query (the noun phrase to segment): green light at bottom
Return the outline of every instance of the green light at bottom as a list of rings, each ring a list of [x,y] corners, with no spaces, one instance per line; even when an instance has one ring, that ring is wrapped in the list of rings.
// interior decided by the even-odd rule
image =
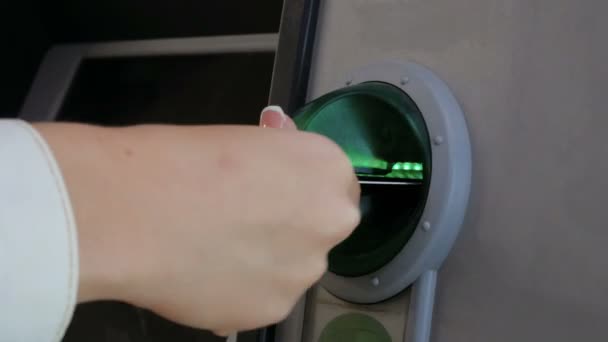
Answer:
[[[422,163],[408,162],[398,162],[393,164],[392,170],[397,171],[395,170],[415,171],[421,171],[424,169]]]

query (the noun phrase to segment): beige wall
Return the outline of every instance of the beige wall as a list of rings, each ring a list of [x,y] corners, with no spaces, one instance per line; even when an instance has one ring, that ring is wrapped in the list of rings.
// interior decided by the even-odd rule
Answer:
[[[430,67],[452,88],[465,110],[472,137],[474,160],[474,191],[463,233],[441,272],[432,340],[442,342],[608,341],[608,110],[605,105],[608,101],[608,0],[325,0],[322,10],[311,88],[314,97],[331,88],[350,69],[379,59],[396,58],[410,59]]]

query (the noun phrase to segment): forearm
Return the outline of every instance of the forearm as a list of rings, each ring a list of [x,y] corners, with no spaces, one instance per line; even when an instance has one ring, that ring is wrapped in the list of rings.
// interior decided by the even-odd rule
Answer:
[[[192,212],[205,210],[205,222],[214,222],[217,215],[221,215],[223,203],[218,203],[217,198],[231,184],[218,182],[223,172],[230,173],[231,160],[238,159],[239,148],[230,145],[232,131],[221,126],[205,127],[187,127],[146,125],[123,128],[105,128],[87,125],[50,123],[34,125],[48,143],[59,165],[70,196],[75,215],[80,253],[80,275],[78,297],[79,302],[110,299],[142,303],[139,290],[157,269],[157,258],[162,257],[164,248],[162,243],[170,239],[171,227],[177,222],[204,228],[203,222],[182,222],[182,218],[172,216],[172,205],[184,208],[190,206]],[[193,184],[206,194],[205,198],[194,197]]]

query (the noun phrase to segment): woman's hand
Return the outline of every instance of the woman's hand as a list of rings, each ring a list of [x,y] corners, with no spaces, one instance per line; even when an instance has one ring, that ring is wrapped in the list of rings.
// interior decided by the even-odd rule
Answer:
[[[359,221],[359,187],[348,158],[337,145],[322,136],[294,130],[293,122],[276,109],[265,111],[261,124],[266,127],[209,126],[187,127],[147,125],[124,128],[105,128],[74,124],[39,124],[35,126],[49,143],[61,167],[71,198],[78,226],[80,257],[80,301],[108,299],[123,301],[146,308],[177,322],[223,334],[256,328],[275,323],[285,318],[301,295],[322,276],[326,269],[328,251],[348,236]]]

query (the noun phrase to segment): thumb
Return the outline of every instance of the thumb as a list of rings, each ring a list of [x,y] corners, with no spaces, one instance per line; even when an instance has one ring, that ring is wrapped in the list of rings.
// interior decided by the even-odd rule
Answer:
[[[277,106],[268,106],[262,110],[260,121],[260,126],[266,128],[296,129],[296,125],[290,117],[285,114],[281,107]]]

